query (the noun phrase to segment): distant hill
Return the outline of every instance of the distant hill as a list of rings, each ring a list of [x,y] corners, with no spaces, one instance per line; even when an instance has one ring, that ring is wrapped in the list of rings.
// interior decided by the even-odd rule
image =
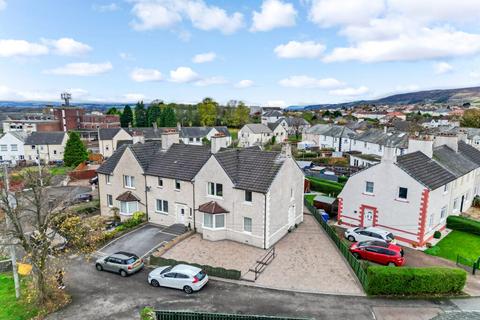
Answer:
[[[287,107],[287,110],[295,111],[296,110],[314,110],[335,108],[354,107],[360,105],[385,105],[383,104],[394,105],[432,103],[455,104],[459,104],[468,103],[480,105],[480,87],[473,87],[469,88],[449,89],[428,90],[408,93],[397,94],[374,100],[364,100],[335,104],[322,104],[302,106],[291,106]]]

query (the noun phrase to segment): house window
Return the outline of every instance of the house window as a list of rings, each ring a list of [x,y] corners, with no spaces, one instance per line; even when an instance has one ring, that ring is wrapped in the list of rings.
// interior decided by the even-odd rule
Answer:
[[[447,208],[445,205],[443,208],[442,206],[441,213],[441,219],[444,219],[446,216],[447,212]]]
[[[133,176],[124,175],[123,178],[124,176],[124,187],[129,188],[134,188],[134,180],[135,180]]]
[[[204,213],[204,216],[203,227],[208,228],[216,229],[220,229],[225,228],[225,215],[223,214],[212,214]]]
[[[107,204],[109,207],[113,207],[113,198],[111,194],[107,194]]]
[[[35,145],[32,145],[31,148],[33,151],[35,149]]]
[[[250,191],[245,190],[245,201],[248,202],[252,202],[252,192]]]
[[[465,201],[468,201],[470,192],[468,191],[465,195]]]
[[[379,145],[378,149],[381,153],[382,149],[382,145]]]
[[[136,201],[127,202],[121,201],[120,204],[120,213],[130,215],[137,211],[138,211],[138,202]]]
[[[458,204],[458,198],[456,198],[454,199],[453,208],[454,210],[458,210],[459,209],[458,206],[459,202]]]
[[[364,142],[364,148],[367,148],[367,142]]]
[[[157,199],[156,202],[156,212],[158,212],[168,214],[168,201],[164,200]]]
[[[157,183],[158,187],[163,187],[163,179],[159,177],[158,176],[158,180]]]
[[[430,230],[433,226],[434,220],[434,215],[432,215],[434,214],[430,215],[429,220],[429,228]]]
[[[399,191],[398,196],[399,199],[407,199],[408,191],[408,189],[403,187],[399,187]]]
[[[444,185],[444,193],[447,193],[448,191],[448,184]]]
[[[109,184],[111,183],[111,175],[106,175],[106,183]]]
[[[175,180],[175,188],[176,190],[180,190],[181,189],[181,185],[179,180]]]
[[[54,150],[53,153],[55,156],[57,154],[57,150]]]
[[[18,151],[18,145],[16,144],[11,144],[11,151]]]
[[[7,150],[7,145],[6,144],[2,144],[1,146],[0,144],[0,151],[7,151],[8,149]]]
[[[223,185],[221,184],[210,182],[208,182],[208,195],[213,196],[223,197]]]
[[[248,217],[244,217],[244,231],[247,232],[251,233],[252,231],[252,219]]]
[[[374,182],[367,181],[366,183],[365,190],[366,193],[369,193],[373,194],[374,190]]]

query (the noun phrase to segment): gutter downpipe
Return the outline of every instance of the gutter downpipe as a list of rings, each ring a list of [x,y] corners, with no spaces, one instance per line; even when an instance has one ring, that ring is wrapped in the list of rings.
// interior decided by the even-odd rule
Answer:
[[[266,227],[267,211],[267,195],[265,192],[264,197],[265,202],[264,205],[264,248],[266,251]]]
[[[191,182],[192,183],[193,193],[193,209],[192,207],[193,215],[193,229],[195,233],[197,232],[196,225],[196,214],[195,197],[195,184],[193,179]]]
[[[144,175],[145,189],[145,205],[147,223],[150,220],[148,208],[148,190],[147,181],[145,173],[142,175]]]

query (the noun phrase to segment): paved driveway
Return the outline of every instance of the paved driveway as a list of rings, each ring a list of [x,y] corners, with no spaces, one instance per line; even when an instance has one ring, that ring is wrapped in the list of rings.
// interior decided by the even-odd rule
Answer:
[[[99,255],[109,255],[119,251],[124,251],[134,253],[141,257],[145,257],[157,248],[185,232],[185,226],[176,224],[168,227],[150,224],[148,224],[115,239],[105,246],[97,251]]]

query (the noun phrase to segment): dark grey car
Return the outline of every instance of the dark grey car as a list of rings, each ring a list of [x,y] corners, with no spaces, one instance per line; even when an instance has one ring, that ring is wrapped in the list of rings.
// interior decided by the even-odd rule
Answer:
[[[135,273],[143,268],[144,264],[143,259],[141,259],[136,255],[131,253],[125,252],[118,252],[109,256],[101,258],[96,261],[96,269],[99,271],[108,271],[118,273],[123,277]]]

